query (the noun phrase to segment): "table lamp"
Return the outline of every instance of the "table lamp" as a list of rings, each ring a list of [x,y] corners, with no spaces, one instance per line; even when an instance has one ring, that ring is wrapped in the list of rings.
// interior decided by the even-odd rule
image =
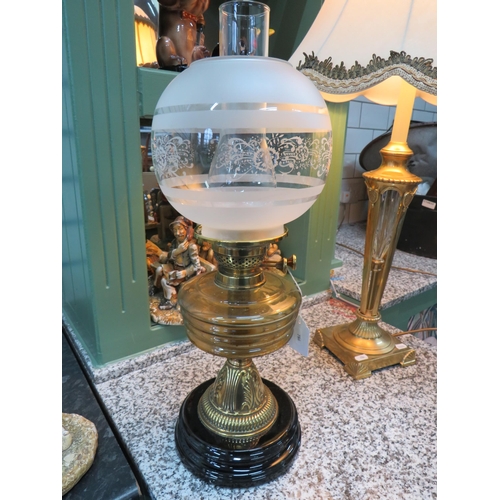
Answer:
[[[156,27],[154,23],[144,10],[135,4],[134,7],[135,44],[136,48],[136,60],[137,66],[152,65],[156,64],[156,42],[157,38]]]
[[[369,377],[375,369],[397,364],[405,366],[415,363],[415,351],[400,343],[378,324],[381,318],[379,309],[405,214],[421,179],[408,170],[407,164],[413,153],[408,146],[407,138],[415,97],[419,97],[432,104],[437,104],[437,69],[433,65],[436,61],[436,0],[375,0],[368,2],[361,0],[325,0],[316,20],[290,60],[302,73],[310,78],[327,101],[344,102],[362,95],[378,104],[397,105],[390,143],[380,151],[382,163],[378,169],[363,174],[368,194],[368,211],[360,306],[353,322],[320,329],[316,333],[314,339],[319,346],[325,347],[343,362],[345,370],[356,380]]]
[[[168,200],[180,214],[197,224],[198,239],[210,241],[218,263],[218,270],[196,276],[183,284],[177,297],[188,337],[199,349],[227,359],[216,377],[195,388],[182,403],[174,437],[183,464],[197,476],[211,483],[224,486],[248,486],[266,482],[286,472],[291,465],[300,446],[301,432],[295,405],[286,392],[273,382],[262,379],[252,359],[278,350],[290,340],[301,303],[300,289],[285,274],[262,268],[268,246],[284,237],[287,231],[284,225],[309,209],[323,189],[331,158],[331,125],[325,102],[312,82],[286,61],[267,57],[269,9],[266,4],[250,1],[224,3],[220,7],[220,56],[195,61],[169,84],[159,99],[152,124],[152,158],[159,185]]]

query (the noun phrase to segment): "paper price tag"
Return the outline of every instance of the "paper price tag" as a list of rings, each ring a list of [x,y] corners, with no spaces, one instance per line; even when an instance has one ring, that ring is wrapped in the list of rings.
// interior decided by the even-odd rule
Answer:
[[[436,205],[437,204],[429,200],[424,199],[422,202],[422,206],[428,208],[432,210],[435,209]]]
[[[395,347],[396,348],[400,350],[400,349],[404,349],[407,348],[407,345],[406,345],[402,343],[398,344],[396,344]]]
[[[300,354],[306,357],[308,356],[309,347],[310,331],[299,313],[293,332],[292,336],[289,342],[289,345]]]
[[[365,354],[360,354],[362,355],[358,355],[353,358],[357,361],[361,361],[369,359],[367,358],[369,357]]]

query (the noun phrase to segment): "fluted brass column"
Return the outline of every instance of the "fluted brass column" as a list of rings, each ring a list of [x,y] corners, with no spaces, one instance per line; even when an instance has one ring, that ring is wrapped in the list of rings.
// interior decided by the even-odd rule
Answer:
[[[216,380],[203,395],[198,406],[198,415],[202,424],[211,432],[219,436],[223,444],[232,449],[242,449],[255,447],[262,436],[269,430],[276,420],[278,412],[278,406],[275,398],[268,387],[264,385],[255,365],[251,359],[228,359],[218,374]]]
[[[396,364],[406,366],[415,363],[415,352],[402,344],[397,344],[392,335],[379,325],[381,318],[379,310],[406,211],[413,198],[421,179],[408,171],[407,162],[413,153],[406,143],[391,142],[381,150],[382,164],[378,169],[363,174],[367,188],[369,201],[360,306],[356,312],[356,319],[350,323],[317,330],[313,340],[321,347],[325,346],[344,363],[346,371],[357,380],[371,376],[372,370]]]

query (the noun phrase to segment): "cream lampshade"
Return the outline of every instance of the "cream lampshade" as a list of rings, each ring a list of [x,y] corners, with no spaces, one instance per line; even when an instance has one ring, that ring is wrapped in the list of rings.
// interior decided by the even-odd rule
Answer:
[[[290,59],[294,67],[301,66],[300,71],[312,79],[326,101],[345,102],[362,95],[376,103],[386,105],[397,105],[403,80],[415,88],[415,95],[432,104],[437,104],[437,71],[431,65],[437,66],[437,19],[436,0],[375,0],[368,2],[361,0],[326,0],[309,31]],[[401,54],[390,57],[392,51]],[[304,64],[304,53],[308,56]]]
[[[353,323],[317,330],[315,337],[316,344],[329,348],[344,364],[346,371],[358,380],[370,376],[373,370],[398,363],[404,366],[415,363],[415,352],[394,340],[393,336],[381,328],[379,308],[406,211],[421,180],[407,169],[407,163],[412,153],[406,142],[415,98],[419,97],[432,104],[437,104],[437,58],[436,41],[436,0],[325,0],[316,20],[290,60],[300,71],[311,79],[326,101],[343,102],[363,96],[378,104],[397,105],[390,143],[381,150],[382,164],[378,169],[363,174],[367,187],[369,202],[360,306],[356,313],[357,318]]]
[[[135,37],[136,47],[136,60],[137,66],[150,65],[156,62],[156,54],[155,50],[157,38],[156,27],[144,10],[135,5],[134,10]]]

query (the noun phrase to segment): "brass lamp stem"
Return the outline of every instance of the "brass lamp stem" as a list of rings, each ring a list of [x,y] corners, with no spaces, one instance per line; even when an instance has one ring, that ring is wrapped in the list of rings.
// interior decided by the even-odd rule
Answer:
[[[397,143],[391,142],[381,150],[382,162],[381,166],[374,171],[363,173],[367,187],[369,202],[363,273],[363,279],[360,308],[360,313],[373,316],[377,315],[384,290],[386,285],[396,246],[406,211],[421,180],[407,170],[407,161],[413,154],[406,143]]]
[[[367,188],[369,201],[360,306],[356,312],[356,319],[351,323],[323,329],[317,331],[314,340],[321,347],[325,346],[344,362],[346,370],[355,378],[363,378],[371,375],[371,369],[379,368],[397,363],[405,365],[414,363],[414,350],[398,347],[392,335],[378,325],[381,318],[379,310],[406,211],[416,191],[421,179],[408,171],[407,162],[413,154],[406,142],[391,142],[381,150],[382,164],[378,169],[363,174]]]
[[[263,383],[255,365],[251,359],[228,359],[223,367],[219,372],[215,381],[203,395],[199,403],[198,412],[201,423],[214,434],[218,436],[228,449],[244,449],[254,447],[262,436],[267,433],[274,423],[278,414],[278,406],[275,398],[271,392]]]

